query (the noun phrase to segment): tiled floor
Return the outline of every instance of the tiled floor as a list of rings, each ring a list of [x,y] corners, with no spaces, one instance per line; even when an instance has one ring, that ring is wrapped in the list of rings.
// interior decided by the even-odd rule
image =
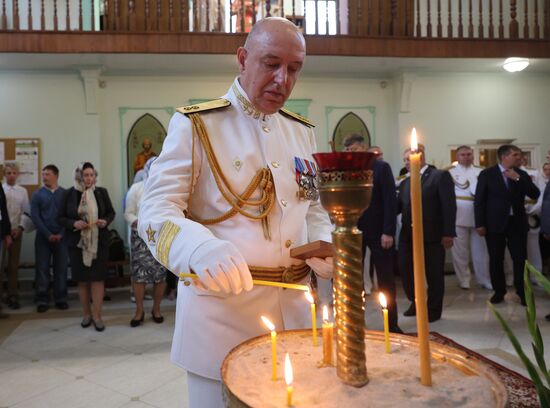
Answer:
[[[165,324],[156,324],[149,318],[142,327],[131,329],[128,323],[134,312],[127,289],[108,290],[113,300],[105,304],[105,321],[107,329],[102,333],[80,327],[80,309],[75,293],[71,294],[69,311],[51,310],[39,316],[30,303],[30,297],[23,299],[26,304],[8,319],[0,321],[0,407],[21,408],[148,407],[187,407],[185,373],[169,362],[169,354],[174,318],[175,302],[166,300],[163,305]],[[457,287],[455,276],[447,276],[444,313],[441,320],[430,325],[430,330],[439,332],[493,360],[525,375],[525,371],[508,340],[485,303],[491,293],[481,288],[462,290]],[[525,323],[525,309],[521,307],[514,295],[510,294],[498,308],[510,322],[526,351],[530,356],[529,335]],[[550,323],[543,319],[550,311],[550,298],[537,288],[538,322],[544,339],[550,339]],[[366,311],[367,326],[371,329],[382,329],[382,320],[375,296],[369,296]],[[415,331],[415,319],[400,315],[400,326],[405,331]],[[402,312],[409,306],[400,290],[397,301]]]

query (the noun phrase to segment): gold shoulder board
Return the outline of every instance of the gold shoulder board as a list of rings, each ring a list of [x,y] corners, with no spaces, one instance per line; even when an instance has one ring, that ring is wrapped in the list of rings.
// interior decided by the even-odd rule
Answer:
[[[201,103],[177,108],[176,111],[186,115],[188,114],[209,111],[227,107],[232,104],[226,99],[221,98]]]
[[[396,176],[396,181],[400,181],[408,177],[407,176],[408,173],[406,173],[406,174],[398,176],[397,178]]]
[[[300,122],[305,125],[311,128],[315,127],[315,125],[311,122],[302,116],[282,107],[279,112],[285,116]]]
[[[455,165],[450,165],[452,166],[449,166],[445,168],[444,168],[441,170],[448,171],[456,167]]]
[[[475,168],[479,168],[484,169],[486,168],[484,166],[474,165]]]

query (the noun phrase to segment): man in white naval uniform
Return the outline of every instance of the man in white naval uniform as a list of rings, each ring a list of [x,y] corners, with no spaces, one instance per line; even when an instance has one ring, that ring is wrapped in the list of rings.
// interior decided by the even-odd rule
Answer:
[[[475,228],[474,211],[474,198],[478,175],[482,169],[473,165],[473,150],[468,146],[463,145],[457,148],[456,154],[458,163],[448,170],[454,180],[457,209],[456,218],[456,235],[452,249],[453,266],[461,288],[470,289],[470,254],[475,275],[478,282],[482,287],[492,290],[489,269],[489,258],[485,239],[478,234]]]
[[[540,216],[542,204],[542,193],[537,200],[533,200],[528,197],[525,198],[525,208],[528,219],[529,229],[527,241],[527,259],[538,271],[542,271],[542,259],[539,242],[540,228]],[[540,172],[536,169],[526,167],[527,162],[525,154],[522,156],[523,162],[520,168],[526,172],[531,178],[534,184],[543,192],[546,185]]]
[[[191,286],[179,280],[176,319],[171,358],[174,363],[187,370],[190,407],[222,407],[220,368],[223,359],[230,349],[249,338],[267,333],[259,318],[265,314],[275,325],[277,330],[300,328],[310,326],[309,309],[302,291],[255,285],[251,282],[254,276],[277,281],[307,283],[311,266],[318,275],[331,277],[332,259],[311,258],[307,265],[289,255],[290,248],[320,239],[331,241],[329,218],[317,199],[317,190],[301,184],[302,176],[296,163],[311,165],[316,147],[312,124],[282,108],[297,79],[305,57],[305,41],[298,28],[284,18],[268,18],[258,22],[237,52],[240,73],[224,98],[203,104],[180,108],[171,120],[162,152],[151,168],[140,209],[139,232],[157,259],[175,274],[193,271],[198,277]]]

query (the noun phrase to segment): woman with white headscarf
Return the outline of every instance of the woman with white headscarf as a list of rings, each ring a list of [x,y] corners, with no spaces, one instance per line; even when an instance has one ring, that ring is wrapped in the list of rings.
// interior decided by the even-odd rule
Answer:
[[[59,210],[58,222],[66,228],[66,239],[69,251],[72,279],[78,282],[80,300],[83,308],[83,319],[80,325],[85,328],[93,324],[97,331],[102,331],[106,328],[101,317],[104,292],[104,283],[107,273],[107,268],[109,245],[109,233],[107,227],[114,219],[115,213],[107,189],[96,186],[97,173],[92,164],[87,162],[79,165],[75,171],[75,186],[66,191],[63,204]]]
[[[149,174],[149,170],[156,157],[152,157],[146,163],[143,169],[143,180],[135,183],[131,186],[127,194],[126,201],[125,218],[131,229],[131,265],[132,281],[136,305],[135,315],[130,322],[131,327],[137,327],[143,322],[145,313],[143,304],[146,284],[153,284],[153,307],[151,313],[153,321],[157,323],[162,323],[164,319],[160,312],[160,305],[166,285],[165,280],[168,271],[159,263],[153,257],[146,244],[139,236],[137,230],[140,203],[143,189]]]

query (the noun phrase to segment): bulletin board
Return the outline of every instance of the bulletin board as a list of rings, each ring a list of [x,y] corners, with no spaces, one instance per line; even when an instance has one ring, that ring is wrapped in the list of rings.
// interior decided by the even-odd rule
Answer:
[[[34,191],[40,187],[41,165],[41,141],[37,138],[0,138],[0,175],[4,183],[4,163],[7,161],[15,161],[19,165],[20,173],[17,183],[26,188],[30,197]]]

